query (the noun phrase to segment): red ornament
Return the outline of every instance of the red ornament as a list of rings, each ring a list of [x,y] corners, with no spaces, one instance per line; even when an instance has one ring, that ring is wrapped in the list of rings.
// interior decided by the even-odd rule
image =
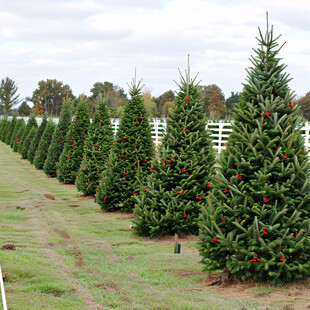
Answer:
[[[138,142],[135,142],[135,145],[138,145]]]
[[[153,171],[153,165],[149,171],[151,174]]]
[[[128,175],[129,172],[128,171],[126,172],[122,171],[122,172],[124,175]]]
[[[191,98],[187,95],[186,94],[185,101],[189,101],[190,99]]]
[[[64,173],[64,171],[61,172]]]
[[[75,146],[75,144],[72,145]]]
[[[238,179],[241,179],[243,177],[238,173],[237,172],[236,177],[238,177]]]
[[[154,149],[151,149],[151,151],[154,151]]]
[[[87,165],[83,166],[86,168],[87,168]]]
[[[117,142],[114,142],[114,144],[117,144]]]
[[[139,195],[134,191],[132,191],[133,195]]]
[[[287,153],[284,154],[284,159],[285,159],[289,158],[287,157]]]
[[[263,227],[263,234],[268,235],[270,233],[267,232],[265,227]]]
[[[265,113],[266,116],[270,116],[271,114],[267,109]]]
[[[70,157],[67,157],[67,159],[70,159]]]
[[[140,119],[143,119],[143,117],[144,116],[140,115]]]
[[[104,197],[102,198],[104,199],[108,199],[108,197],[106,196]]]
[[[282,261],[283,263],[284,259],[284,255],[282,255],[282,258],[281,256],[280,261]]]
[[[261,261],[264,259],[259,259],[256,257],[255,256],[252,260],[248,260],[248,262],[256,262]]]
[[[122,154],[119,156],[123,157],[125,155]]]
[[[202,200],[202,198],[197,195],[196,196],[197,201],[198,200]]]
[[[135,124],[137,125],[138,123],[136,120]]]
[[[181,193],[183,190],[181,187],[180,191],[176,192],[177,194],[181,194]]]
[[[221,218],[221,221],[226,221],[226,219],[225,218]]]
[[[95,171],[98,173],[101,171],[99,170]]]
[[[225,193],[228,193],[229,191],[230,190],[226,188],[222,191]]]
[[[136,170],[138,170],[137,166],[135,169]]]
[[[218,241],[217,237],[214,237],[213,241]]]
[[[184,172],[186,172],[188,171],[184,168],[180,169]]]
[[[166,159],[164,159],[163,162],[164,166],[166,162]]]
[[[238,220],[239,221],[243,220],[242,219],[239,215]]]
[[[88,182],[89,185],[92,183]]]
[[[127,139],[129,137],[126,136],[122,139]]]
[[[265,203],[269,202],[269,199],[265,197],[263,197],[263,202]]]
[[[172,162],[174,158],[174,156],[172,156],[172,158],[168,161],[171,162]]]
[[[83,161],[83,158],[81,158],[81,161]]]
[[[209,184],[208,182],[207,187],[210,187],[210,183]]]
[[[99,183],[98,187],[100,188],[101,186]]]
[[[185,133],[187,131],[184,129],[180,132]]]
[[[186,218],[187,215],[184,213],[183,218]]]

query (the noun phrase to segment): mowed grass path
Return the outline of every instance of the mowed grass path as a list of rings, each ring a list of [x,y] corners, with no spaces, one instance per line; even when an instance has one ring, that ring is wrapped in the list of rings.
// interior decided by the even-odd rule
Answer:
[[[147,240],[134,236],[130,228],[132,214],[110,213],[101,213],[98,205],[90,198],[81,197],[74,186],[61,184],[57,180],[49,178],[41,171],[36,170],[28,161],[20,159],[20,155],[15,153],[6,145],[0,142],[0,248],[6,244],[15,244],[16,250],[0,250],[0,262],[3,272],[7,274],[5,285],[8,308],[13,309],[174,309],[239,309],[245,306],[249,309],[263,309],[267,306],[280,310],[287,303],[293,304],[308,301],[302,297],[290,297],[286,300],[268,298],[273,289],[266,293],[267,298],[257,298],[262,290],[252,287],[243,297],[238,294],[238,290],[234,293],[207,287],[205,283],[206,276],[203,272],[197,249],[198,238],[193,237],[182,239],[182,254],[173,254],[173,237],[160,240]],[[43,194],[54,195],[55,200],[48,199]]]

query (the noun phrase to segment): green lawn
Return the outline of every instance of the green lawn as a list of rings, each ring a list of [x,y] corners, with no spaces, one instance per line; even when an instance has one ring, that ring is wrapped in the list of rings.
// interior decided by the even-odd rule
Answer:
[[[310,305],[310,299],[305,298],[309,283],[304,283],[305,291],[291,295],[292,287],[275,288],[254,283],[245,293],[239,292],[238,287],[219,288],[215,286],[209,287],[205,284],[207,277],[203,272],[197,249],[197,238],[187,238],[182,240],[182,254],[173,254],[173,237],[160,240],[150,240],[139,238],[133,235],[130,229],[132,214],[103,213],[91,198],[81,197],[74,186],[60,184],[57,180],[46,177],[43,171],[39,171],[4,144],[0,142],[0,248],[6,244],[15,244],[16,250],[0,250],[0,261],[3,273],[8,273],[8,279],[5,284],[8,308],[13,309],[182,309],[240,309],[245,306],[250,309],[282,309],[284,305],[305,306]],[[46,199],[43,194],[55,195],[55,200]]]

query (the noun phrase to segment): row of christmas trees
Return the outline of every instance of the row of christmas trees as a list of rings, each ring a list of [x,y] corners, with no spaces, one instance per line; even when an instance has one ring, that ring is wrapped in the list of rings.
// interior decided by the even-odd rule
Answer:
[[[85,102],[80,102],[73,122],[71,122],[68,101],[64,105],[59,122],[53,133],[52,122],[43,121],[39,128],[32,130],[28,122],[27,126],[20,121],[2,122],[0,129],[2,141],[9,143],[26,158],[51,176],[56,176],[63,183],[76,183],[79,190],[87,194],[97,193],[97,200],[103,210],[110,211],[116,210],[135,211],[134,230],[138,235],[154,237],[164,233],[200,233],[200,255],[207,271],[227,270],[243,279],[251,277],[263,281],[281,282],[304,277],[310,272],[310,193],[308,152],[304,150],[304,142],[300,130],[302,124],[298,107],[292,104],[293,94],[288,85],[290,79],[278,54],[281,48],[268,24],[264,36],[260,30],[259,45],[251,59],[253,66],[247,70],[248,75],[240,101],[234,108],[234,125],[225,151],[220,155],[218,172],[214,170],[215,159],[209,134],[206,130],[202,104],[195,80],[190,79],[189,67],[181,80],[173,111],[168,117],[166,133],[161,145],[156,152],[152,143],[149,123],[141,94],[141,84],[134,79],[130,89],[131,98],[127,104],[116,137],[113,137],[106,105],[103,98],[91,126]],[[41,158],[47,153],[45,161]]]

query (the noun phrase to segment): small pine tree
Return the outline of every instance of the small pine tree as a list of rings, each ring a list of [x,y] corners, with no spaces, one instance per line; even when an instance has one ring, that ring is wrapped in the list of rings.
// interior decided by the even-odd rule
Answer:
[[[57,177],[60,182],[71,184],[74,184],[81,164],[81,159],[83,158],[84,144],[88,132],[88,128],[90,123],[90,119],[88,109],[87,101],[80,99],[76,111],[74,120],[70,126],[67,134],[65,140],[65,144],[64,148],[57,165]]]
[[[19,145],[17,145],[18,134],[21,127],[26,126],[25,123],[24,119],[18,119],[12,135],[10,146],[13,150],[14,152],[17,152],[17,149]],[[15,147],[15,151],[14,150]]]
[[[105,168],[100,178],[99,190],[97,193],[97,201],[101,206],[102,210],[111,211],[116,209],[130,211],[134,208],[134,196],[139,193],[137,181],[137,175],[143,183],[151,167],[151,161],[154,155],[154,148],[151,135],[151,129],[141,91],[141,80],[137,83],[135,77],[130,87],[129,92],[131,98],[125,106],[124,113],[119,126],[116,139],[112,148],[109,160],[106,164]]]
[[[28,160],[32,165],[34,160],[35,154],[36,152],[42,136],[48,123],[46,114],[44,114],[40,125],[37,130],[36,135],[33,139],[30,146],[27,155]]]
[[[82,192],[89,195],[95,194],[98,188],[100,174],[108,157],[113,141],[113,132],[107,106],[108,97],[104,99],[99,96],[99,105],[96,111],[85,142],[85,148],[82,162],[76,182],[77,189]]]
[[[18,150],[19,144],[22,136],[25,129],[26,125],[24,121],[23,119],[19,126],[17,131],[16,136],[13,142],[13,152],[17,152]]]
[[[23,159],[27,159],[29,149],[25,149],[24,146],[24,141],[30,131],[31,128],[33,127],[37,128],[38,126],[36,119],[34,114],[32,114],[28,121],[24,132],[19,145],[18,151],[22,156]]]
[[[208,204],[203,211],[200,239],[201,239],[200,252],[206,271],[212,271],[225,269],[242,279],[253,278],[261,281],[284,282],[306,276],[310,271],[310,198],[309,169],[310,165],[308,154],[304,149],[304,140],[301,133],[302,124],[299,109],[292,101],[294,96],[288,85],[290,78],[284,71],[286,67],[278,56],[280,49],[277,41],[279,37],[274,37],[273,28],[269,29],[267,19],[267,29],[264,36],[259,28],[259,45],[251,59],[253,66],[247,70],[248,76],[239,103],[234,104],[234,122],[227,146],[220,158],[220,170],[211,183],[212,191],[208,200]]]
[[[51,117],[43,133],[34,158],[34,164],[36,169],[43,169],[43,166],[47,156],[48,149],[52,140],[53,136],[56,126],[52,119]]]
[[[10,145],[12,135],[14,131],[16,124],[17,120],[16,116],[14,116],[11,121],[10,123],[10,127],[9,128],[4,142],[8,145]]]
[[[72,106],[72,98],[67,98],[69,99],[64,100],[60,114],[59,121],[57,125],[54,133],[53,138],[49,147],[47,157],[44,164],[43,169],[46,174],[51,177],[56,177],[57,164],[64,148],[65,138],[72,120],[71,112]]]
[[[190,79],[189,65],[185,77],[181,74],[180,90],[177,95],[172,113],[168,116],[166,132],[159,153],[159,161],[154,159],[152,172],[141,196],[137,196],[137,203],[135,210],[134,230],[138,235],[153,237],[165,233],[171,234],[176,233],[185,233],[198,234],[198,220],[202,205],[206,200],[210,183],[213,173],[213,168],[215,157],[212,147],[210,134],[206,129],[206,123],[200,94],[194,81]]]
[[[23,147],[23,152],[28,153],[29,150],[33,139],[35,138],[37,131],[37,129],[34,125],[30,130],[27,136],[24,140]]]
[[[0,140],[3,142],[5,142],[10,126],[11,128],[10,122],[11,124],[11,121],[7,119],[4,119],[3,121],[3,125],[1,133]]]

